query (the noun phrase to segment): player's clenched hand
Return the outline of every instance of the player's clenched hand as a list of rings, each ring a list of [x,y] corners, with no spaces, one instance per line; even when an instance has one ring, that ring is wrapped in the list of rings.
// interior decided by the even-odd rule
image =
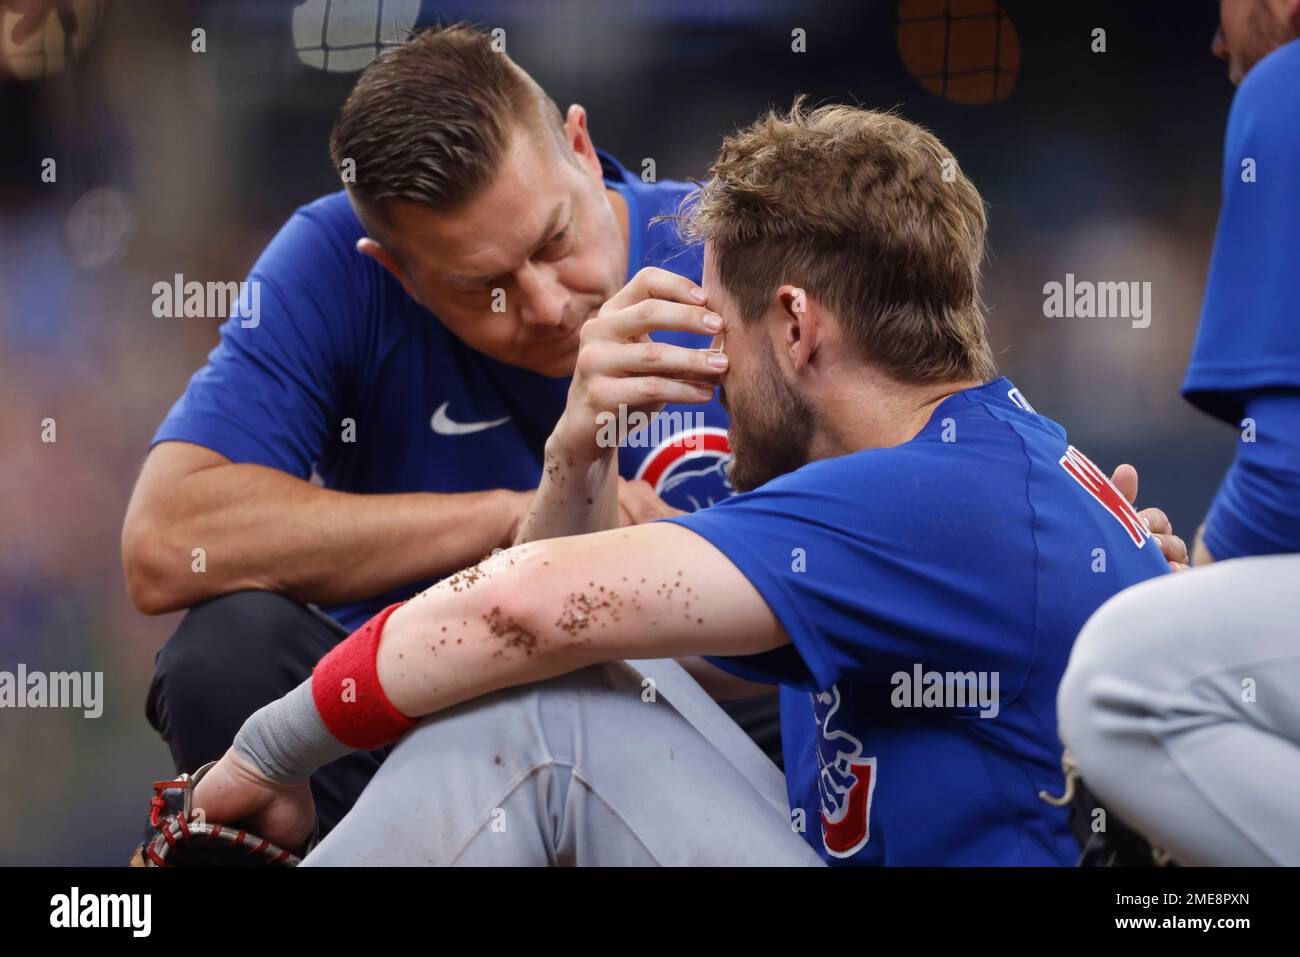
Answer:
[[[1188,550],[1183,540],[1173,533],[1172,525],[1166,514],[1159,508],[1150,507],[1137,512],[1152,534],[1173,571],[1182,571],[1188,568]],[[1117,467],[1111,478],[1111,482],[1131,504],[1136,505],[1138,487],[1138,473],[1132,465],[1123,464]]]
[[[637,411],[651,417],[669,403],[703,403],[709,400],[728,364],[725,354],[650,341],[650,332],[673,330],[715,336],[724,329],[724,319],[706,307],[703,291],[692,281],[659,268],[643,268],[622,290],[613,296],[581,330],[580,346],[566,409],[552,436],[553,449],[580,463],[594,462],[610,451],[600,443],[602,422],[620,422],[620,406],[626,417]]]
[[[231,749],[203,776],[194,789],[192,808],[201,809],[208,823],[241,826],[267,840],[288,849],[296,850],[305,844],[314,830],[315,810],[309,782],[287,784],[269,781],[251,764]]]

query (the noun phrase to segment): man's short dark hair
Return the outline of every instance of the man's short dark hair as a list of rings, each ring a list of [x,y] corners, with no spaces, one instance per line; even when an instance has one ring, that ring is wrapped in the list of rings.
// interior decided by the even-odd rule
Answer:
[[[368,210],[381,214],[385,200],[406,200],[440,210],[451,209],[471,199],[490,182],[517,127],[565,139],[559,109],[530,76],[494,47],[493,37],[465,23],[422,30],[401,45],[384,51],[364,70],[338,115],[330,140],[331,160],[342,175],[346,159],[355,163],[355,182],[345,181],[351,196]]]

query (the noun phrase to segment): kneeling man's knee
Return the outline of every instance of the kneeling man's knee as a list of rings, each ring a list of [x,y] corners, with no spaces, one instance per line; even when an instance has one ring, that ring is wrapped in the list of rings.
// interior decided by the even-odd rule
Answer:
[[[304,679],[321,652],[310,632],[322,627],[305,607],[283,596],[267,592],[241,592],[208,601],[188,611],[158,655],[147,707],[149,720],[170,743],[178,764],[189,765],[217,757],[209,751],[228,744],[244,719],[262,705],[287,692]]]
[[[1126,740],[1130,745],[1149,731],[1153,696],[1169,669],[1168,655],[1175,654],[1179,633],[1177,622],[1167,613],[1168,585],[1175,584],[1171,578],[1163,578],[1123,591],[1104,604],[1085,624],[1077,638],[1057,695],[1060,738],[1071,748],[1087,776],[1090,762],[1104,761],[1114,745]]]

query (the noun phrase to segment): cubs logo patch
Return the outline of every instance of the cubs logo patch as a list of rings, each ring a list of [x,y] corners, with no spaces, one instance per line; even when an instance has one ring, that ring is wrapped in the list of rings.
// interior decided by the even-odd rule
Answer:
[[[673,433],[665,438],[644,457],[634,477],[649,483],[660,497],[675,507],[691,511],[714,504],[734,493],[726,474],[726,467],[731,458],[731,450],[725,429],[710,427],[696,427]]]
[[[842,704],[838,686],[812,696],[814,715],[820,730],[817,747],[821,804],[821,824],[823,844],[828,854],[836,858],[850,858],[868,844],[870,837],[870,811],[877,779],[877,758],[863,755],[862,741],[836,725],[836,717]]]

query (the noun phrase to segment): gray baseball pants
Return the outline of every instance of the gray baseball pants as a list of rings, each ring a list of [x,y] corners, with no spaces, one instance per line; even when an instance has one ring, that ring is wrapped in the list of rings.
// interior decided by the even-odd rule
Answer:
[[[303,866],[362,865],[674,865],[820,865],[821,859],[792,827],[781,771],[673,660],[608,663],[545,682],[494,693],[426,718],[395,746],[350,811],[303,862]]]
[[[1081,631],[1058,694],[1060,736],[1074,753],[1087,784],[1115,813],[1180,863],[1199,865],[1300,865],[1300,555],[1237,559],[1142,583],[1117,595],[1098,610]]]

